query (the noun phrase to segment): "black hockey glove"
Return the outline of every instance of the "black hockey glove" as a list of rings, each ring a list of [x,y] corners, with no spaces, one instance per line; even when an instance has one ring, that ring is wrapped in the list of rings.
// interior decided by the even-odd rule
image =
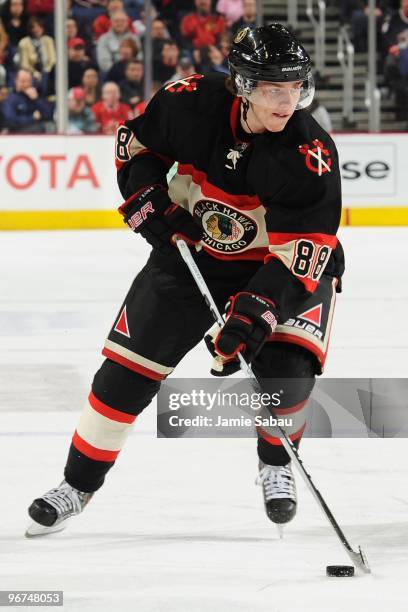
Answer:
[[[151,185],[140,190],[120,206],[118,210],[124,216],[124,221],[133,231],[142,235],[152,247],[168,253],[172,252],[172,238],[176,233],[189,244],[198,244],[202,237],[202,231],[187,210],[171,202],[167,190],[161,185]]]
[[[273,333],[277,324],[277,312],[274,303],[266,298],[250,292],[241,292],[230,298],[227,308],[227,319],[221,331],[217,324],[205,337],[205,341],[209,350],[215,358],[211,371],[214,376],[229,376],[240,369],[237,353],[241,352],[247,362],[251,363],[261,349],[265,342]]]

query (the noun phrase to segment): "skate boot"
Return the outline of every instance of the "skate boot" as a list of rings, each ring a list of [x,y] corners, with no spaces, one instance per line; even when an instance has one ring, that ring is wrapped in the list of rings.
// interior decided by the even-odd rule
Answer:
[[[259,463],[259,474],[256,480],[256,484],[262,485],[266,514],[271,521],[277,524],[283,524],[288,522],[293,519],[296,513],[297,505],[297,500],[295,482],[290,463],[284,466],[276,466],[265,464],[261,461]]]
[[[27,538],[44,535],[61,531],[66,527],[69,519],[73,516],[81,513],[84,508],[93,496],[93,493],[82,492],[69,485],[64,479],[57,488],[52,489],[39,498],[35,499],[28,509],[29,516],[35,521],[30,524],[25,534]]]

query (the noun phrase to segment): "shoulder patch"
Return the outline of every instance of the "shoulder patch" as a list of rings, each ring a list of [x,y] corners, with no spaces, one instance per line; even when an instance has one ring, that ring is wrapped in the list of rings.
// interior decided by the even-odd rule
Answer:
[[[320,140],[314,139],[311,145],[307,144],[299,145],[298,149],[301,154],[305,156],[305,162],[306,166],[311,172],[315,173],[319,176],[327,172],[331,172],[331,167],[332,161],[330,152]]]
[[[204,78],[204,75],[200,74],[195,74],[173,82],[168,83],[163,89],[171,93],[193,92],[197,90],[197,84],[200,79]]]

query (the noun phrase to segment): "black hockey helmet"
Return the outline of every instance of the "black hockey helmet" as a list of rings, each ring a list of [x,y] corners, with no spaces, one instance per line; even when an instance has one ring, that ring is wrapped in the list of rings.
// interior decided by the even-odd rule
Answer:
[[[314,86],[310,56],[289,30],[279,23],[273,23],[267,26],[241,28],[235,35],[228,59],[232,78],[238,95],[250,100],[259,82],[302,82],[302,90],[297,109],[304,108],[310,104],[314,94]]]

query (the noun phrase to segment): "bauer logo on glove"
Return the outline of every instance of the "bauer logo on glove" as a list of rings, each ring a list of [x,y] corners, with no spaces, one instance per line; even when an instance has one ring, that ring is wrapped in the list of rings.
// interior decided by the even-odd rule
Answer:
[[[129,219],[127,222],[129,226],[132,230],[136,230],[147,218],[147,214],[155,212],[152,203],[149,201],[141,207],[140,211],[135,212]]]
[[[247,362],[251,362],[259,352],[266,341],[273,333],[277,324],[277,312],[275,304],[267,298],[248,292],[241,292],[230,298],[227,308],[227,319],[221,331],[218,325],[214,326],[206,336],[205,341],[209,350],[215,358],[211,371],[214,376],[227,376],[234,373],[240,369],[237,357],[238,352],[242,353]]]
[[[194,221],[190,213],[170,200],[167,190],[161,185],[157,184],[142,188],[122,204],[118,210],[123,215],[125,223],[134,231],[141,234],[151,246],[164,252],[169,253],[173,251],[173,236],[176,234],[183,238],[190,245],[199,243],[202,237],[202,230]]]

